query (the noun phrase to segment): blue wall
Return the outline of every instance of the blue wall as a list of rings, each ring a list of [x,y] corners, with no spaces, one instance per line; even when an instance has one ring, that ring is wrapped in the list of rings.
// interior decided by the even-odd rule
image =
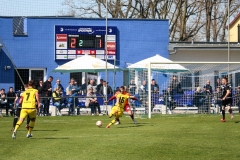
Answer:
[[[27,21],[27,36],[13,36],[12,18],[2,17],[4,18],[0,18],[0,35],[11,56],[11,57],[17,68],[47,68],[47,76],[52,75],[54,78],[54,84],[56,79],[59,78],[62,80],[62,84],[66,87],[69,80],[69,74],[63,74],[50,72],[53,70],[59,65],[63,64],[68,61],[60,60],[54,61],[54,26],[58,25],[101,26],[105,26],[105,19],[87,19],[65,18],[28,18]],[[119,31],[119,64],[122,68],[127,63],[134,63],[154,55],[159,54],[164,57],[168,58],[168,52],[167,48],[169,40],[168,20],[150,20],[116,19],[108,19],[108,26],[116,26]],[[14,73],[13,66],[11,70],[5,71],[3,67],[5,63],[12,66],[10,62],[3,52],[2,50],[0,53],[0,87],[2,86],[7,89],[9,85],[14,83]],[[118,72],[116,77],[117,81],[116,86],[119,86],[123,84],[122,72]],[[109,72],[109,85],[113,84],[113,74]],[[101,73],[102,77],[105,78],[105,73]]]

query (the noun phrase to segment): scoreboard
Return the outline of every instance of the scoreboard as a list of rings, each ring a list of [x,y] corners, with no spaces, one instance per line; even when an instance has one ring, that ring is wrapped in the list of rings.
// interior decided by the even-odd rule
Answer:
[[[107,32],[107,38],[106,35],[106,27],[104,26],[69,26],[55,25],[55,60],[71,60],[77,58],[86,54],[93,56],[100,59],[105,59],[106,55],[108,60],[112,60],[116,59],[117,55],[117,27],[109,26],[108,25]],[[105,51],[106,45],[107,43],[107,56],[105,52]]]

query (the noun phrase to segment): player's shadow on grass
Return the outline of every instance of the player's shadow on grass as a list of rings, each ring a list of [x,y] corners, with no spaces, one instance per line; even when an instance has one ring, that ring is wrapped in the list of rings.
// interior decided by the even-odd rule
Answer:
[[[235,123],[240,123],[240,121],[236,121]]]
[[[50,139],[48,140],[53,139],[53,140],[56,139],[70,139],[66,137],[57,138],[51,137],[47,137],[45,138],[36,138],[39,139]]]
[[[60,131],[58,130],[34,130],[34,132],[37,131],[44,131],[42,132],[47,131]]]
[[[139,125],[127,126],[120,126],[116,128],[130,128],[141,127],[145,125],[143,125],[137,124]]]

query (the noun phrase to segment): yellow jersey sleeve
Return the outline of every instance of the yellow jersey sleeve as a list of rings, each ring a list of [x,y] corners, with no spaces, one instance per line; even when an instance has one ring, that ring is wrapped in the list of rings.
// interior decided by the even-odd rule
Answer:
[[[36,107],[36,97],[35,95],[38,91],[36,89],[30,88],[28,89],[23,93],[23,97],[22,108],[25,109],[23,108],[28,109],[35,109]]]

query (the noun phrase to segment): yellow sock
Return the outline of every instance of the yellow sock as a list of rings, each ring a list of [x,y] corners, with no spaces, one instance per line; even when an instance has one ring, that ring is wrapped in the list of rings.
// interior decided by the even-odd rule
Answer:
[[[34,127],[35,123],[35,121],[30,121],[29,126],[28,134],[32,134],[31,133]]]
[[[16,124],[14,131],[17,131],[20,126],[22,123],[23,122],[19,120]]]
[[[107,125],[110,126],[116,122],[116,119],[114,119]]]

